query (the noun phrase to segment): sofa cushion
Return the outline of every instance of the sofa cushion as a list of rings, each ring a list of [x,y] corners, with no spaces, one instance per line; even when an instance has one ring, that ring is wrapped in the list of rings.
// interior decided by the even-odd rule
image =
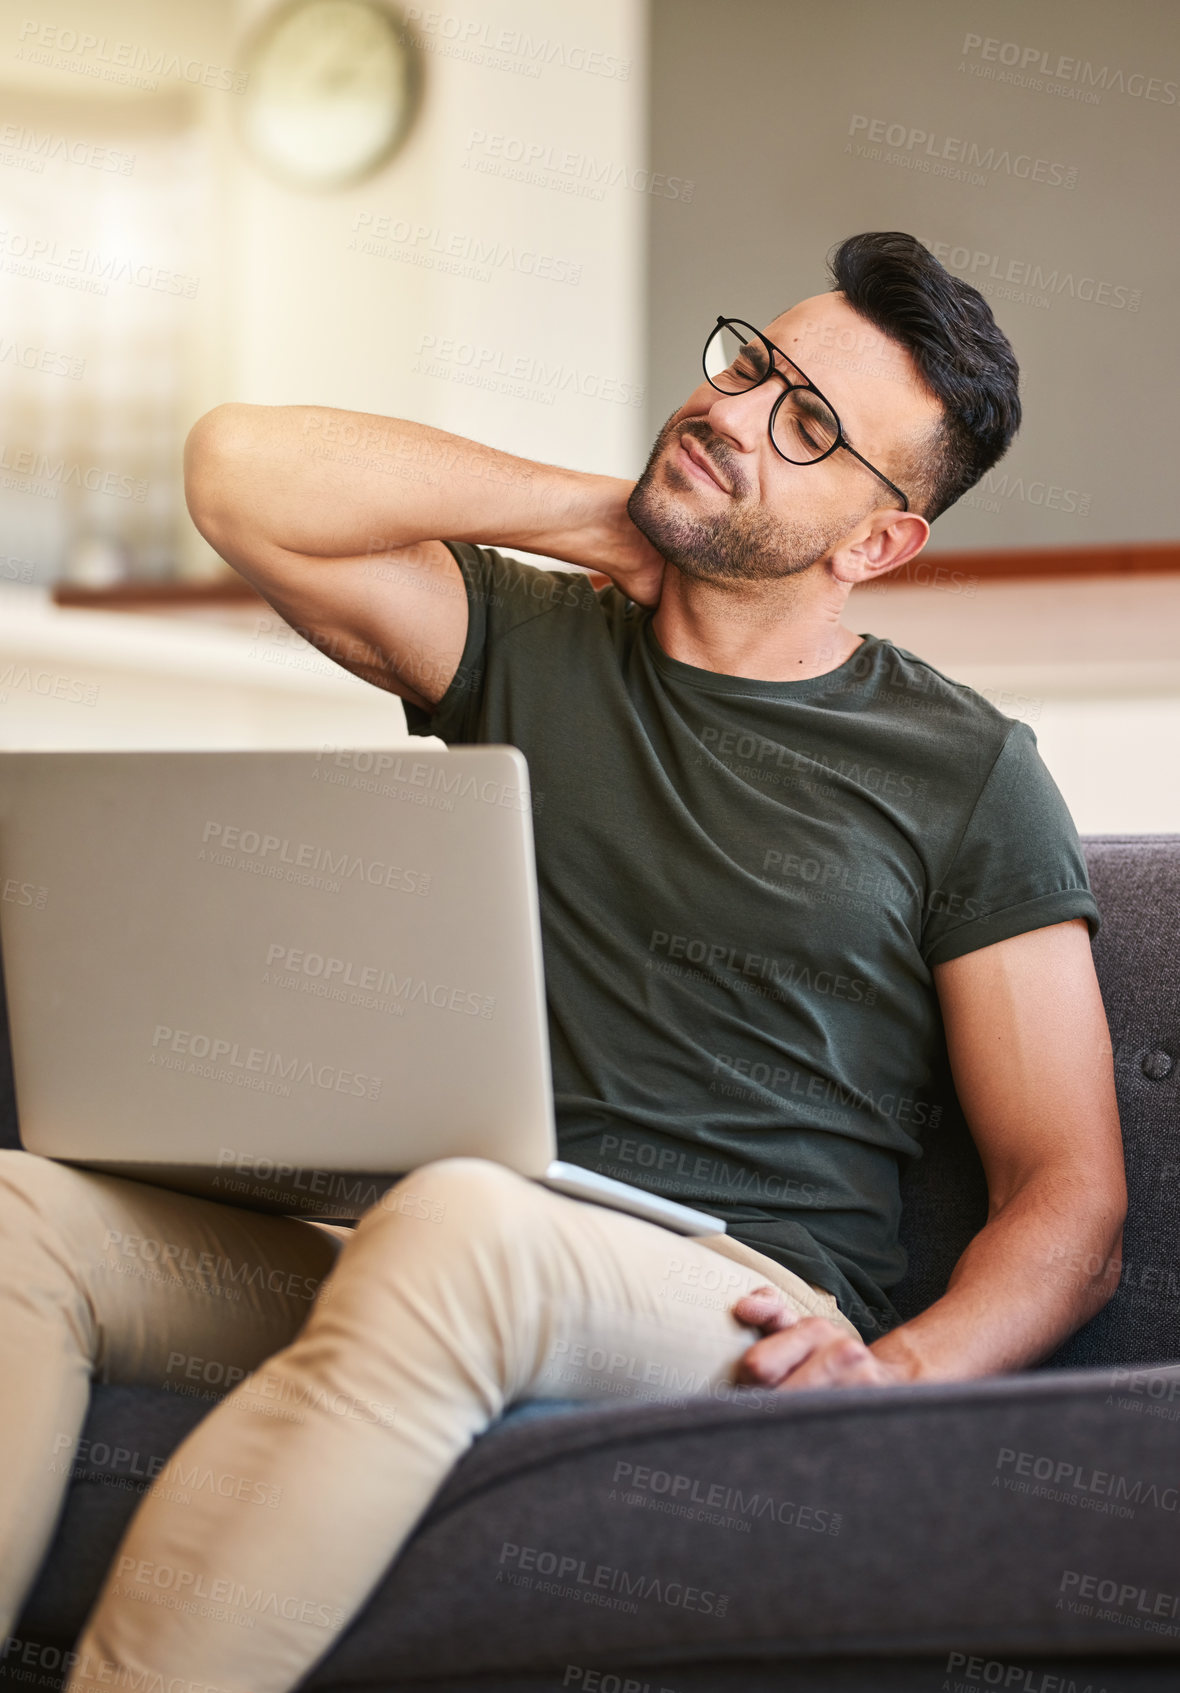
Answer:
[[[55,1537],[22,1617],[22,1635],[63,1646],[75,1639],[98,1593],[120,1539],[143,1495],[170,1455],[215,1402],[216,1395],[190,1396],[149,1388],[101,1384],[93,1389],[88,1417],[71,1470],[68,1493]],[[575,1401],[518,1403],[484,1439],[493,1441],[519,1424],[583,1408]]]
[[[172,1451],[210,1408],[210,1402],[141,1387],[96,1385],[92,1391],[89,1413],[71,1473],[62,1519],[21,1621],[20,1633],[43,1641],[67,1644],[75,1639],[100,1587],[120,1538],[143,1494]]]
[[[670,1668],[737,1658],[902,1654],[989,1656],[1180,1653],[1180,1583],[1175,1559],[1180,1366],[1149,1373],[1078,1371],[913,1387],[742,1396],[741,1402],[605,1406],[510,1419],[477,1443],[451,1475],[408,1547],[326,1661],[308,1678],[308,1689],[387,1689],[418,1677],[559,1676],[569,1664],[660,1664],[663,1683],[677,1686]],[[187,1428],[201,1407],[142,1390],[99,1389],[88,1435],[92,1480],[75,1483],[58,1544],[19,1629],[22,1637],[69,1644],[135,1498],[111,1485],[110,1464],[92,1461],[103,1432],[136,1455],[121,1462],[128,1472]]]
[[[308,1687],[378,1688],[412,1673],[539,1672],[600,1658],[673,1666],[721,1657],[985,1651],[988,1655],[1096,1651],[1180,1654],[1175,1444],[1180,1410],[1180,1368],[1133,1383],[1104,1372],[1067,1372],[918,1387],[756,1396],[756,1404],[608,1407],[510,1430],[478,1444],[444,1488],[419,1533]]]

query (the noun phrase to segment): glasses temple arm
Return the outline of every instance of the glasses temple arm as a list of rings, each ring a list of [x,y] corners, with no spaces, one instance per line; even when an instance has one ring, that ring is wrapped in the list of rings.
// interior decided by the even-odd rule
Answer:
[[[901,501],[903,510],[909,513],[909,505],[907,496],[843,438],[842,428],[840,445],[841,445],[896,494]]]

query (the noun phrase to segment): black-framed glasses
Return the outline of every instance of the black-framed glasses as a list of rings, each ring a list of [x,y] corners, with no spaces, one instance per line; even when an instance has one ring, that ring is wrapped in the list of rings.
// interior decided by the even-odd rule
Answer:
[[[702,362],[706,379],[718,392],[733,394],[757,387],[774,374],[785,384],[770,413],[769,428],[773,448],[787,462],[804,465],[822,462],[839,448],[847,450],[897,495],[904,511],[910,510],[907,496],[848,442],[834,408],[787,354],[772,344],[761,331],[743,320],[719,316],[706,341]],[[801,381],[796,383],[774,364],[776,354],[795,370]]]

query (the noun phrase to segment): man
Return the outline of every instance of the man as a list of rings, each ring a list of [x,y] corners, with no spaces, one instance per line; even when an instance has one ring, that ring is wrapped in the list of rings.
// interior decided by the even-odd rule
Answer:
[[[357,1611],[462,1450],[514,1398],[761,1386],[786,1390],[972,1377],[1017,1368],[1047,1354],[1111,1295],[1125,1201],[1110,1049],[1088,943],[1098,919],[1072,823],[1027,731],[908,653],[840,623],[848,592],[912,560],[936,518],[1002,455],[1019,421],[1015,361],[985,302],[906,235],[878,233],[846,241],[834,257],[833,289],[759,327],[723,319],[709,332],[704,378],[662,430],[638,484],[528,463],[415,424],[302,408],[222,407],[197,424],[188,447],[189,504],[198,527],[293,626],[353,672],[403,697],[412,732],[519,744],[531,763],[560,1154],[722,1211],[732,1232],[703,1242],[554,1194],[479,1160],[445,1160],[418,1170],[362,1219],[301,1329],[292,1309],[263,1298],[231,1343],[252,1373],[199,1425],[177,1461],[268,1490],[269,1510],[231,1489],[179,1498],[162,1475],[135,1518],[79,1649],[74,1692],[153,1672],[255,1693],[291,1688]],[[92,1270],[100,1233],[148,1227],[324,1272],[343,1231],[250,1214],[50,1166],[13,1154],[4,1173],[15,1235],[0,1286],[23,1274],[39,1319],[23,1329],[38,1385],[28,1408],[77,1433],[87,1371],[113,1356],[121,1379],[152,1379],[164,1345],[194,1354],[208,1339],[206,1308],[193,1293],[113,1292]],[[898,1325],[884,1290],[899,1277],[898,1168],[937,1127],[952,1078],[989,1180],[990,1215],[931,1309]],[[495,548],[515,547],[606,573],[611,587],[505,560]],[[1065,1285],[1049,1269],[1064,1248],[1096,1272]],[[242,1593],[270,1594],[246,1629],[234,1609]],[[828,358],[850,335],[865,357]],[[30,1509],[51,1516],[43,1474]],[[0,1333],[20,1329],[9,1298]]]

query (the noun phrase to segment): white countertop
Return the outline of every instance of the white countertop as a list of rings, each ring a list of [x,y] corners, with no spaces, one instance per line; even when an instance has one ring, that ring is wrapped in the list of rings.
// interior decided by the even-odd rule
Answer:
[[[0,747],[136,747],[396,745],[406,740],[404,714],[398,698],[353,676],[315,650],[266,608],[243,607],[196,615],[187,613],[142,614],[55,606],[44,589],[0,584]]]

